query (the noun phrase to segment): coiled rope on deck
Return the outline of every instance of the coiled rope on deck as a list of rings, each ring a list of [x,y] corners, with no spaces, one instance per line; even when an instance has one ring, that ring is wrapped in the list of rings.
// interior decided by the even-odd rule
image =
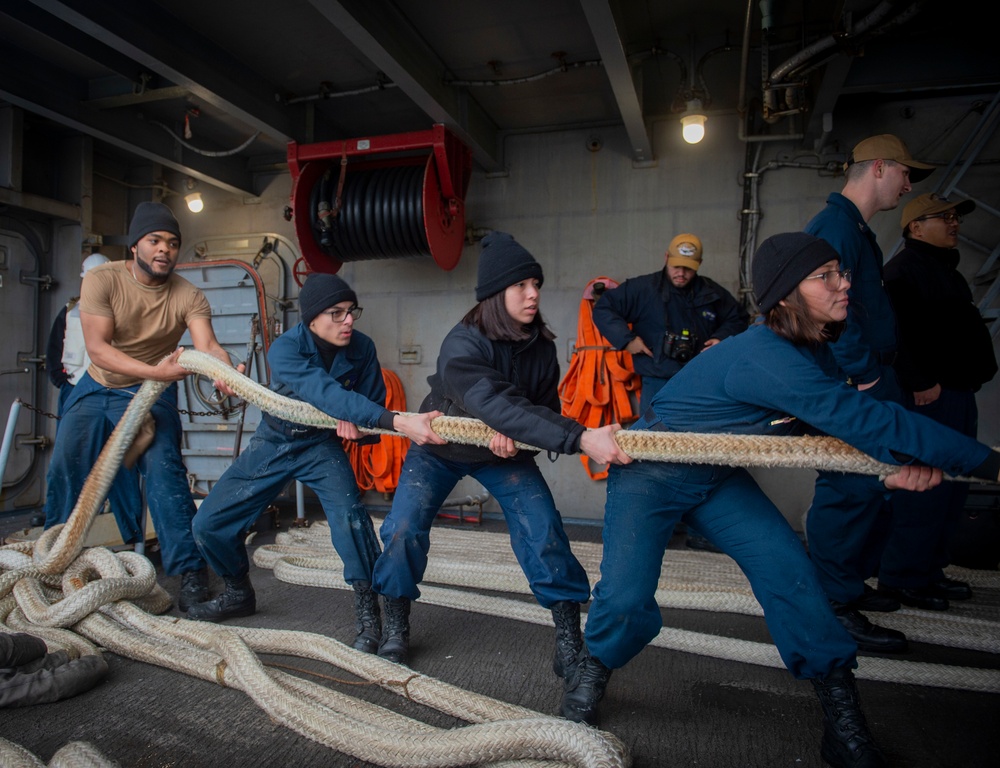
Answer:
[[[118,768],[118,764],[108,760],[92,745],[86,742],[75,741],[67,744],[58,750],[47,765],[48,768]],[[0,737],[0,765],[4,768],[46,768],[45,763],[23,747]]]
[[[159,665],[244,691],[275,720],[313,740],[362,760],[385,766],[447,766],[469,764],[548,766],[559,765],[625,768],[631,763],[625,746],[613,735],[482,696],[429,678],[318,634],[230,627],[154,615],[169,610],[171,599],[157,583],[152,563],[138,554],[93,548],[83,551],[82,544],[126,451],[150,408],[167,384],[149,381],[142,385],[111,436],[87,480],[68,523],[49,529],[35,542],[0,547],[0,631],[27,632],[40,637],[52,648],[63,648],[72,654],[99,653],[96,643],[124,657]],[[448,730],[434,727],[275,670],[264,668],[255,655],[261,651],[327,662],[396,693],[472,723]],[[214,378],[233,382],[235,391],[263,408],[274,407],[259,395],[270,392],[233,372],[205,354],[184,351],[180,364]]]
[[[553,760],[574,765],[615,768],[629,765],[628,750],[612,735],[482,697],[425,677],[320,635],[269,630],[247,630],[153,615],[167,610],[170,598],[156,583],[152,565],[139,555],[114,554],[97,547],[81,554],[82,542],[144,417],[167,384],[149,381],[142,385],[105,446],[66,524],[49,529],[35,544],[0,548],[5,558],[23,556],[13,567],[0,563],[0,630],[30,632],[71,653],[99,653],[93,642],[126,657],[170,668],[243,690],[275,719],[309,738],[363,760],[389,766],[444,766],[465,762]],[[813,467],[879,475],[895,470],[831,438],[745,438],[741,436],[622,432],[618,441],[632,458],[748,466]],[[411,698],[426,682],[429,703],[473,724],[452,730],[435,729],[339,694],[261,666],[254,653],[263,650],[324,660]],[[305,403],[283,398],[204,353],[186,350],[177,359],[188,370],[225,382],[241,397],[288,421],[334,429],[337,421]],[[434,430],[449,441],[486,446],[494,432],[476,420],[442,416],[433,422]],[[392,722],[392,743],[382,741],[387,720]]]
[[[432,533],[435,558],[430,559],[421,589],[421,602],[544,625],[551,623],[549,612],[532,603],[483,594],[479,590],[530,595],[530,590],[510,548],[507,534],[437,527]],[[660,607],[726,612],[762,617],[763,613],[744,574],[730,557],[712,553],[670,549],[662,567],[656,599]],[[1000,654],[1000,608],[961,602],[946,614],[905,608],[880,618],[880,623],[904,631],[914,641]],[[279,534],[275,544],[257,547],[252,558],[258,567],[272,569],[277,579],[305,586],[351,589],[342,579],[343,565],[332,546],[328,528],[323,522]],[[862,655],[859,659],[858,677],[880,681],[985,692],[1000,693],[1000,670],[971,668]],[[665,627],[650,645],[707,656],[778,668],[785,668],[773,645]],[[572,549],[594,584],[599,570],[602,547],[597,543],[575,542]],[[951,568],[947,572],[970,582],[977,590],[1000,590],[1000,573]]]

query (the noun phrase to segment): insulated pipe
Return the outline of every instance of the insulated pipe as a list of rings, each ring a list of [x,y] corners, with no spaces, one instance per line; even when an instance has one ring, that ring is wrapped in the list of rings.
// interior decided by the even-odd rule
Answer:
[[[7,464],[14,438],[16,424],[21,408],[21,401],[15,398],[11,405],[7,423],[6,424],[2,445],[0,445],[0,486],[2,486],[2,480]]]
[[[818,41],[787,60],[773,71],[770,76],[771,83],[780,83],[792,72],[800,66],[807,62],[820,52],[838,44],[838,39],[831,35]],[[883,1],[873,11],[850,30],[848,36],[855,37],[867,31],[873,26],[882,20],[892,9],[891,3]]]
[[[755,142],[798,140],[804,138],[802,133],[779,135],[748,135],[747,128],[747,107],[746,85],[748,74],[752,15],[755,0],[748,0],[746,10],[742,48],[738,106],[738,139],[746,143]],[[762,13],[766,3],[762,3]],[[769,9],[766,18],[770,18]],[[767,4],[768,9],[771,5]]]

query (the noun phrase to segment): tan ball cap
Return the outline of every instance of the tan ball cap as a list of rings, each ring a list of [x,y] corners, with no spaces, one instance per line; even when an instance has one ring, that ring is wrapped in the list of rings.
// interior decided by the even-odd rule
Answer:
[[[677,235],[670,243],[667,253],[667,266],[676,267],[687,267],[696,271],[700,268],[702,261],[702,241],[695,235],[686,233]]]
[[[934,193],[926,193],[918,196],[907,203],[902,212],[900,226],[904,229],[913,221],[919,218],[955,209],[956,214],[965,215],[975,210],[975,202],[971,200],[961,200],[951,201]]]

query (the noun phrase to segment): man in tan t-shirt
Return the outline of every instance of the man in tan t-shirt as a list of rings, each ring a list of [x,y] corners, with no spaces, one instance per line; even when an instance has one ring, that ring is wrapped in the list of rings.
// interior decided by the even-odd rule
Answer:
[[[187,330],[195,348],[230,364],[229,357],[216,338],[211,321],[211,309],[202,291],[175,273],[181,240],[179,224],[168,207],[159,203],[143,202],[137,207],[127,234],[133,260],[114,262],[92,269],[83,285],[80,302],[82,329],[91,364],[67,401],[48,474],[45,528],[68,520],[85,481],[103,447],[141,383],[147,379],[175,383],[190,374],[176,362],[181,351],[176,345]],[[152,442],[139,460],[138,468],[146,483],[147,502],[157,532],[165,574],[183,576],[178,605],[182,611],[208,598],[205,564],[191,534],[191,521],[196,513],[181,452],[181,424],[177,408],[177,386],[170,385],[150,410],[156,428]],[[215,382],[222,392],[233,394],[223,383]]]

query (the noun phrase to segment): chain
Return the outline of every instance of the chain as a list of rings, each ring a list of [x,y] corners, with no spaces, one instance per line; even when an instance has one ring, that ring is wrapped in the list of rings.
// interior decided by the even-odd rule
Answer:
[[[56,415],[43,410],[17,397],[15,401],[25,408],[50,419],[59,420],[60,417]]]
[[[218,410],[210,411],[190,411],[174,407],[179,414],[194,416],[221,416],[225,419],[246,409],[247,405],[246,401],[240,401],[238,404],[230,408],[223,407]]]

